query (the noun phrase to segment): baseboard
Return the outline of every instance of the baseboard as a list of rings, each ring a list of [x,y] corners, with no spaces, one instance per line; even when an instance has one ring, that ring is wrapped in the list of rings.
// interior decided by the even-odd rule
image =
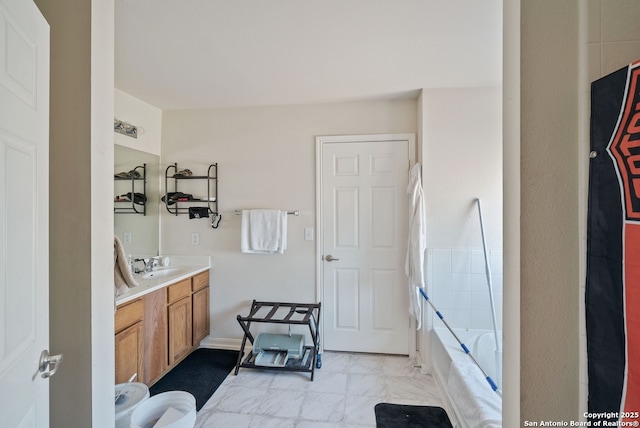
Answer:
[[[208,336],[200,342],[200,348],[221,349],[232,350],[239,351],[241,347],[242,343],[242,339],[222,338],[216,338]],[[251,344],[248,340],[245,348],[245,352],[251,350]]]

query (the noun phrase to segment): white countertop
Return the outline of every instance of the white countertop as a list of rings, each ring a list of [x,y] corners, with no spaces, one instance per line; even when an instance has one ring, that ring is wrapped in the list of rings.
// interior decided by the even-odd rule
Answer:
[[[205,271],[210,269],[210,265],[195,264],[193,265],[183,265],[163,267],[157,267],[150,273],[142,273],[133,275],[139,286],[129,289],[115,299],[116,306],[134,300],[142,296]]]

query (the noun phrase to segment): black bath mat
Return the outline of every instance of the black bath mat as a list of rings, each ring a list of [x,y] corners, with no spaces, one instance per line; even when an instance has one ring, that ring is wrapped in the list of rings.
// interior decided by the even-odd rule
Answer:
[[[173,391],[186,391],[192,394],[196,400],[196,410],[200,410],[235,366],[239,352],[236,351],[200,348],[194,351],[149,389],[151,396],[164,392]]]
[[[403,405],[384,403],[380,403],[375,406],[376,428],[453,428],[444,408],[431,406],[421,406]]]

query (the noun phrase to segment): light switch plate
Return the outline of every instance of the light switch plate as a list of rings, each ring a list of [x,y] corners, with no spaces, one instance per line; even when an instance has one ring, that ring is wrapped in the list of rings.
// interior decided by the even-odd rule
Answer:
[[[191,241],[192,245],[199,245],[200,241],[199,233],[195,232],[194,231],[191,235]]]
[[[304,230],[304,239],[307,241],[313,241],[314,239],[314,228],[312,227],[306,227]]]

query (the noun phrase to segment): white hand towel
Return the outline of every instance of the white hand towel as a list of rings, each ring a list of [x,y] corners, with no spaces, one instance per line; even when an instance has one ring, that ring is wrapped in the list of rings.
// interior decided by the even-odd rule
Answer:
[[[276,253],[283,254],[287,246],[287,216],[286,211],[257,209],[255,210],[242,210],[241,240],[241,252],[245,253],[266,254]]]

